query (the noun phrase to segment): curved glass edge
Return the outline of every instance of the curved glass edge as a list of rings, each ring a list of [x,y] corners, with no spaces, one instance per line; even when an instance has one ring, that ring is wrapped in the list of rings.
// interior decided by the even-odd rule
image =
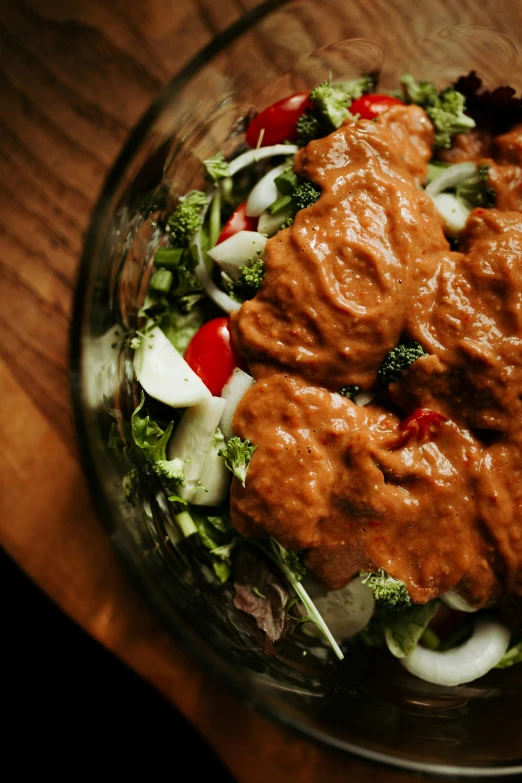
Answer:
[[[161,91],[157,98],[135,126],[105,181],[92,214],[77,275],[69,335],[69,373],[73,416],[80,459],[87,481],[94,508],[105,530],[111,535],[113,528],[113,519],[107,494],[99,477],[88,444],[89,440],[81,395],[81,350],[85,308],[84,292],[88,278],[89,267],[96,248],[98,231],[106,210],[134,155],[145,138],[149,129],[164,108],[198,70],[260,20],[272,12],[290,4],[294,0],[269,0],[247,13],[196,54],[180,72]],[[290,717],[248,685],[247,680],[239,675],[236,669],[231,670],[206,642],[176,610],[167,617],[148,595],[148,590],[141,589],[140,594],[145,594],[150,605],[156,609],[171,633],[204,668],[219,679],[239,697],[278,725],[318,744],[339,750],[356,758],[384,767],[415,773],[419,772],[465,780],[473,779],[490,780],[522,774],[522,765],[477,767],[459,767],[419,762],[392,756],[341,740]],[[144,588],[144,581],[131,559],[122,549],[116,549],[137,587]]]

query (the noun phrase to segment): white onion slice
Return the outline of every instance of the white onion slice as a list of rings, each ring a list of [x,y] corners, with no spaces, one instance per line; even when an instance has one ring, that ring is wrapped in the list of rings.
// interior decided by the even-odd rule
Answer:
[[[472,162],[463,162],[451,166],[446,169],[424,189],[427,195],[433,198],[444,191],[455,188],[465,180],[474,175],[477,170],[476,164]]]
[[[209,257],[218,264],[221,270],[227,273],[232,279],[237,280],[240,275],[240,267],[245,265],[257,258],[261,258],[267,243],[267,237],[256,231],[241,230],[231,236],[208,251]]]
[[[510,638],[510,631],[504,626],[494,620],[479,620],[476,624],[471,638],[463,644],[453,649],[442,652],[431,650],[418,645],[410,654],[401,660],[402,665],[411,673],[425,681],[444,686],[455,686],[475,680],[482,676],[495,667],[508,649]]]
[[[248,197],[246,205],[246,216],[259,217],[279,196],[279,192],[274,181],[287,168],[286,164],[281,164],[270,171],[260,179],[251,191]]]
[[[260,215],[258,223],[258,231],[263,234],[265,234],[270,237],[277,233],[287,218],[292,216],[292,211],[291,206],[283,210],[272,216],[269,211],[265,211]]]
[[[454,610],[468,613],[477,612],[476,608],[471,606],[466,600],[453,590],[452,590],[441,596],[441,600],[445,605]]]
[[[369,391],[370,390],[365,391],[363,390],[358,393],[354,396],[353,401],[357,406],[365,406],[375,398],[375,392]]]
[[[240,309],[241,303],[233,299],[218,287],[211,278],[204,261],[201,243],[201,230],[194,236],[194,245],[197,252],[198,262],[195,273],[208,296],[223,310],[228,313],[234,312]]]
[[[233,436],[235,433],[232,426],[233,418],[239,403],[246,392],[254,383],[254,378],[239,368],[235,368],[222,390],[221,395],[226,401],[224,409],[219,423],[219,427],[227,439]]]
[[[186,499],[190,499],[190,493],[195,490],[202,476],[202,472],[206,457],[211,447],[215,433],[225,405],[225,400],[220,397],[214,397],[209,394],[208,399],[194,407],[189,408],[184,412],[172,437],[167,448],[168,460],[179,458],[183,463],[186,486],[179,489],[179,494]]]
[[[324,595],[313,598],[313,602],[329,628],[337,642],[354,636],[366,627],[374,612],[375,602],[371,590],[361,583],[361,578],[357,577],[341,590],[331,591]],[[322,632],[315,626],[310,624],[304,627],[308,635],[319,636]]]
[[[446,228],[449,234],[454,235],[459,233],[464,228],[471,211],[465,205],[462,201],[454,195],[449,193],[440,193],[432,199],[437,210],[444,220]]]
[[[239,171],[244,168],[263,159],[274,156],[283,155],[287,156],[294,155],[299,149],[296,145],[288,144],[277,144],[247,151],[233,160],[229,164],[229,176],[233,176]]]
[[[195,406],[203,403],[211,397],[211,393],[202,381],[194,372],[159,327],[155,327],[142,338],[141,344],[134,354],[134,367],[138,380],[145,391],[152,397],[172,407],[177,408]]]

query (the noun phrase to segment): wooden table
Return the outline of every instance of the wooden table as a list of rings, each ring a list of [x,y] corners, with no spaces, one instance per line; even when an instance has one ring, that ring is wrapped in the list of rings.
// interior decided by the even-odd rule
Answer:
[[[163,693],[201,731],[240,783],[345,781],[402,781],[410,778],[370,768],[286,734],[239,702],[201,669],[172,640],[129,585],[92,510],[78,461],[70,412],[67,364],[68,329],[75,276],[89,215],[106,174],[131,128],[159,89],[199,47],[244,12],[243,0],[18,0],[0,17],[0,71],[3,75],[0,160],[1,231],[0,278],[0,383],[3,393],[0,441],[0,532],[5,549],[55,602],[88,632]]]

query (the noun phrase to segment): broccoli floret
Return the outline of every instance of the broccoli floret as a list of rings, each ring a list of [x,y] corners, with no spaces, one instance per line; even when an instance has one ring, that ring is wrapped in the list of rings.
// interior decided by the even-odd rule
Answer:
[[[309,181],[303,181],[298,178],[291,168],[288,168],[274,180],[279,193],[282,194],[267,208],[270,213],[274,215],[284,210],[288,210],[294,213],[315,203],[321,195],[321,190],[317,185]],[[293,222],[293,215],[289,215],[282,227],[286,227]]]
[[[434,85],[425,80],[416,81],[411,75],[407,74],[400,79],[404,92],[404,96],[408,103],[414,103],[423,107],[434,125],[435,133],[435,149],[446,149],[450,147],[452,139],[455,134],[468,132],[471,128],[475,127],[475,121],[465,114],[465,98],[463,94],[450,87],[438,93]]]
[[[406,98],[409,103],[413,103],[421,106],[425,108],[429,106],[437,106],[439,99],[438,92],[432,83],[426,80],[416,80],[411,74],[406,74],[401,77],[401,84]]]
[[[257,447],[251,443],[249,439],[243,440],[236,436],[229,439],[225,447],[219,450],[218,454],[224,457],[226,466],[241,482],[245,487],[246,474],[253,454]]]
[[[488,184],[489,168],[489,164],[482,164],[477,168],[477,173],[463,182],[457,189],[457,196],[467,202],[471,207],[478,207],[489,208],[494,206],[496,201],[496,193],[492,186]]]
[[[400,344],[389,352],[378,371],[378,375],[381,382],[386,385],[399,380],[402,373],[405,370],[418,359],[427,354],[418,342],[410,340]]]
[[[229,166],[222,152],[218,152],[212,157],[203,161],[203,165],[206,178],[215,184],[220,180],[230,176]]]
[[[159,460],[155,462],[153,468],[156,474],[172,481],[184,487],[186,483],[183,471],[183,463],[181,459],[176,458],[172,460]]]
[[[195,190],[189,193],[184,197],[168,220],[168,224],[173,241],[177,246],[186,248],[189,246],[191,237],[200,229],[203,221],[202,214],[202,210],[207,204],[207,197],[203,192]]]
[[[294,193],[292,198],[297,210],[303,209],[315,203],[318,199],[321,193],[321,191],[319,187],[313,183],[306,181],[298,185]]]
[[[305,111],[299,118],[296,125],[299,142],[304,145],[315,139],[319,138],[324,135],[322,124],[320,120],[313,111]]]
[[[338,128],[344,120],[352,116],[348,109],[352,101],[359,98],[365,93],[372,91],[373,85],[371,77],[364,77],[355,81],[334,83],[327,80],[310,92],[310,98],[314,104],[320,117],[333,129]]]
[[[303,565],[297,552],[290,550],[283,550],[282,558],[286,564],[291,570],[298,581],[301,581],[306,574],[306,569]]]
[[[396,610],[400,610],[410,606],[411,600],[404,582],[396,579],[387,574],[382,568],[379,568],[377,573],[371,573],[361,572],[361,582],[370,588],[376,602],[387,609]]]
[[[338,391],[339,394],[351,400],[353,400],[355,396],[359,393],[360,387],[356,385],[346,385],[348,386],[341,387]]]
[[[262,259],[258,258],[249,266],[240,266],[240,278],[234,284],[234,292],[243,299],[248,299],[253,297],[259,288],[263,280],[265,272],[264,264]]]

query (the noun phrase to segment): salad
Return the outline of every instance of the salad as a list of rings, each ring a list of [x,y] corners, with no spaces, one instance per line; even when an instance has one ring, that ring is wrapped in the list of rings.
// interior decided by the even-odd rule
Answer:
[[[283,639],[300,627],[316,647],[320,640],[341,660],[352,645],[382,646],[416,677],[444,686],[458,685],[522,661],[522,408],[522,127],[487,115],[487,98],[473,74],[440,92],[429,82],[405,75],[394,94],[380,94],[370,76],[339,84],[326,81],[310,91],[292,95],[261,111],[246,127],[245,142],[229,160],[219,150],[203,164],[208,188],[184,193],[171,210],[154,198],[150,216],[159,236],[137,330],[128,336],[139,393],[128,434],[115,422],[110,442],[128,463],[123,489],[128,503],[140,504],[151,481],[162,481],[180,535],[194,538],[212,561],[216,581],[233,584],[236,609],[251,616],[263,635],[265,651],[276,655]],[[150,415],[160,402],[161,416]]]

